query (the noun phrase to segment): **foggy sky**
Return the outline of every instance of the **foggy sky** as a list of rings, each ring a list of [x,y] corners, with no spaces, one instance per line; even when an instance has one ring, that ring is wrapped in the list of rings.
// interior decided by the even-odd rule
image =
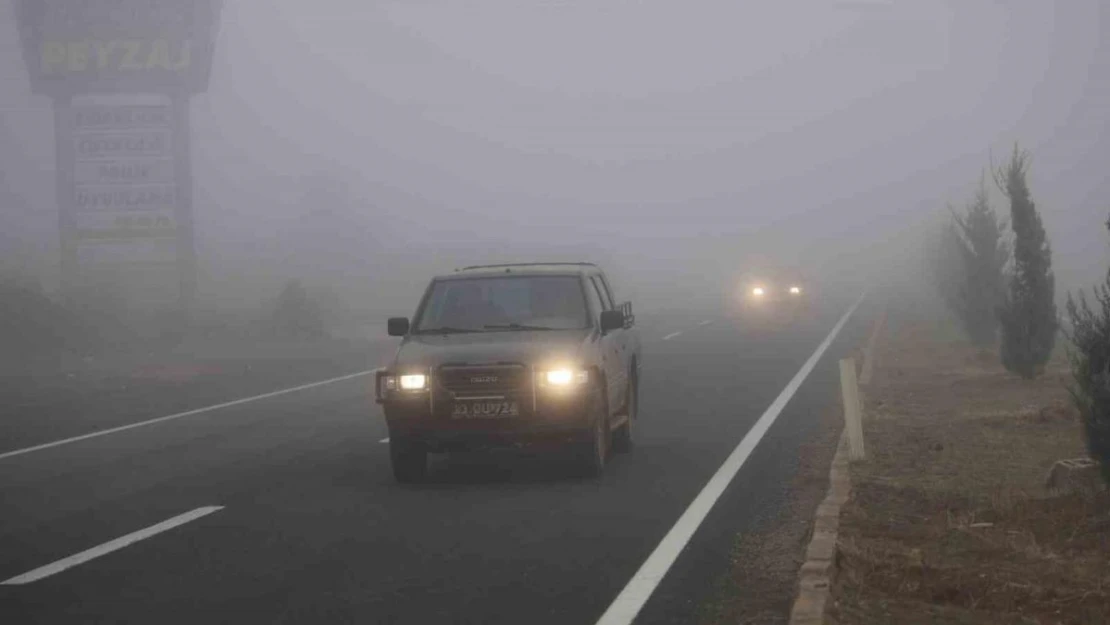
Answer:
[[[204,290],[218,296],[259,297],[290,274],[326,281],[362,300],[400,299],[404,310],[431,272],[485,260],[589,256],[611,264],[633,294],[663,293],[665,283],[702,281],[707,289],[727,281],[739,267],[767,256],[867,282],[889,268],[890,259],[919,243],[920,224],[969,199],[991,152],[1001,162],[1017,139],[1034,154],[1030,184],[1053,245],[1060,290],[1097,281],[1110,261],[1103,224],[1109,207],[1110,38],[1101,27],[1110,11],[1098,0],[1032,1],[757,2],[633,0],[412,0],[382,3],[356,0],[226,0],[210,89],[192,102],[196,222]],[[51,280],[56,271],[52,120],[48,101],[30,95],[9,3],[0,2],[0,257]],[[1008,209],[996,192],[996,210]]]

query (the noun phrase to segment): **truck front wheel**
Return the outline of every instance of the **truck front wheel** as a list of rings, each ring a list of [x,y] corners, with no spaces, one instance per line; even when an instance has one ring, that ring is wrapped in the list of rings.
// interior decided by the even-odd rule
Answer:
[[[574,458],[575,467],[579,473],[585,477],[598,477],[603,474],[609,451],[611,439],[609,423],[608,407],[603,390],[597,390],[598,398],[593,402],[593,412],[591,420],[591,431],[588,441],[575,445]]]
[[[425,479],[427,470],[427,450],[425,446],[417,442],[391,436],[389,444],[392,469],[396,481],[404,484],[421,482]]]
[[[626,405],[627,421],[613,432],[612,446],[614,451],[620,453],[626,453],[632,450],[633,444],[633,432],[638,410],[638,379],[634,370],[630,375],[627,392]]]

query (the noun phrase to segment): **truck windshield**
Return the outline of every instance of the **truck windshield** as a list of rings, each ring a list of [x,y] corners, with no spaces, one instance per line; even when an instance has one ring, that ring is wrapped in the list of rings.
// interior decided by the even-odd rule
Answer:
[[[574,276],[507,276],[505,277],[439,280],[435,282],[414,327],[414,333],[432,334],[439,332],[489,332],[523,330],[557,330],[584,329],[589,327],[589,318],[580,280]]]

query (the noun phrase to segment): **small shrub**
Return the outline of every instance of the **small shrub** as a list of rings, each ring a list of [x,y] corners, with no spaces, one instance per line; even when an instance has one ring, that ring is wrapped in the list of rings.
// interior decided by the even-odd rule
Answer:
[[[285,285],[278,297],[274,307],[272,318],[273,327],[280,335],[298,338],[318,339],[326,336],[323,318],[320,308],[310,297],[307,290],[299,280],[290,280]]]
[[[1102,478],[1110,485],[1110,271],[1103,285],[1094,287],[1093,294],[1096,303],[1092,307],[1082,290],[1075,299],[1069,293],[1067,311],[1071,326],[1069,339],[1074,346],[1069,355],[1074,380],[1069,390],[1078,409],[1083,423],[1086,442],[1090,455],[1100,462]]]
[[[80,332],[75,316],[47,296],[37,284],[11,279],[0,281],[0,345],[4,346],[4,357],[22,357],[56,351],[73,345]]]

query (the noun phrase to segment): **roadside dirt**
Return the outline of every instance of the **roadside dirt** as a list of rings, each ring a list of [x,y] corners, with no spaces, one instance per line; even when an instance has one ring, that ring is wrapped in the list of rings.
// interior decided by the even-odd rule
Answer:
[[[787,490],[790,494],[788,504],[766,525],[767,531],[738,534],[731,553],[732,570],[718,582],[714,601],[702,608],[699,620],[700,625],[786,625],[797,590],[797,576],[812,529],[814,511],[827,494],[829,470],[842,427],[842,416],[835,402],[838,398],[830,397],[829,409],[822,413],[816,435],[800,448],[798,468]]]
[[[1067,395],[1068,367],[1061,349],[1038,379],[1026,382],[1003,371],[995,354],[975,349],[954,339],[950,330],[935,322],[892,322],[880,347],[873,385],[865,391],[865,438],[868,460],[851,465],[853,495],[841,514],[839,572],[829,621],[840,625],[989,624],[1110,624],[1110,495],[1049,495],[1044,481],[1055,460],[1085,456],[1080,423]]]

